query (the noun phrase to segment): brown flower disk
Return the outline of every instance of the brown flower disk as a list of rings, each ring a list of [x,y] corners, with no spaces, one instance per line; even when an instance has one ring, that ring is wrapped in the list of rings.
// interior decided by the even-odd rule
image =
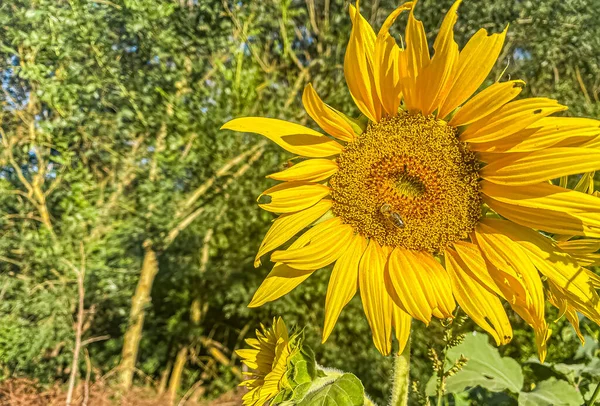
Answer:
[[[334,202],[332,211],[365,237],[373,238],[382,245],[435,253],[442,252],[451,243],[465,238],[474,228],[481,214],[480,208],[481,200],[478,182],[478,163],[475,156],[457,136],[457,130],[440,120],[418,114],[401,113],[395,117],[382,119],[379,123],[373,124],[337,158],[339,170],[330,180],[331,194]]]

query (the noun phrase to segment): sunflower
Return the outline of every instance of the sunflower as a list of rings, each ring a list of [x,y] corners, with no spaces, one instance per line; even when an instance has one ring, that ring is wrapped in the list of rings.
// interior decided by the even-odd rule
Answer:
[[[246,339],[246,343],[253,348],[249,349],[236,350],[236,354],[242,358],[242,362],[254,372],[247,373],[248,378],[239,385],[247,387],[249,391],[243,396],[244,405],[251,405],[262,406],[277,396],[287,386],[284,382],[287,370],[288,361],[293,352],[293,342],[282,319],[278,318],[269,329],[261,325],[262,331],[256,329],[256,338]]]
[[[308,114],[328,135],[297,124],[272,118],[247,117],[235,119],[222,126],[226,129],[262,134],[291,153],[307,159],[268,177],[283,182],[265,191],[259,199],[261,208],[279,215],[261,243],[254,265],[260,265],[260,257],[274,249],[270,260],[276,264],[253,296],[251,308],[284,296],[319,269],[334,263],[327,291],[323,341],[328,338],[343,307],[359,292],[376,348],[383,354],[391,353],[393,330],[403,351],[413,318],[428,324],[432,318],[452,318],[457,304],[500,345],[509,342],[513,335],[503,301],[534,329],[540,360],[544,360],[550,330],[545,319],[545,299],[560,309],[579,332],[577,312],[600,323],[599,278],[584,266],[590,265],[600,237],[600,200],[594,195],[553,183],[555,179],[586,173],[600,169],[600,122],[592,119],[551,116],[567,108],[554,100],[540,97],[515,100],[525,83],[519,80],[498,81],[479,91],[499,57],[508,30],[489,35],[484,28],[475,33],[460,51],[452,35],[460,0],[455,2],[444,18],[430,55],[423,24],[414,17],[414,2],[404,3],[389,15],[377,35],[356,6],[349,9],[353,26],[344,60],[344,72],[349,91],[363,117],[354,120],[323,102],[309,83],[301,99]],[[402,48],[389,33],[390,27],[403,11],[409,14]],[[285,250],[275,250],[301,232],[305,231]]]

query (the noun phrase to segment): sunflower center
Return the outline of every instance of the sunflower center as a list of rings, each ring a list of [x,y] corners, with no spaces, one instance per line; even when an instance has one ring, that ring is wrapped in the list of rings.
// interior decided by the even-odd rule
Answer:
[[[417,114],[401,113],[395,117],[382,119],[379,123],[371,124],[358,140],[348,145],[346,149],[338,158],[339,171],[331,178],[330,183],[334,214],[340,217],[365,237],[373,238],[383,245],[394,247],[398,246],[418,251],[441,252],[452,242],[466,238],[474,228],[480,216],[481,200],[478,181],[478,163],[474,154],[457,138],[457,130],[444,122]]]

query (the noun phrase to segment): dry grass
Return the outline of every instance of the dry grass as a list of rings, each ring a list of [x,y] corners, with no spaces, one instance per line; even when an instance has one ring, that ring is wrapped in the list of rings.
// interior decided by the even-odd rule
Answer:
[[[79,385],[75,391],[72,406],[110,406],[114,405],[125,406],[166,406],[171,405],[165,396],[158,396],[152,388],[135,388],[122,396],[118,391],[102,382],[90,384],[88,395],[85,396],[85,385]],[[62,406],[66,404],[66,391],[58,384],[49,388],[41,385],[35,381],[23,378],[4,380],[0,385],[0,406]],[[242,393],[238,390],[233,390],[212,401],[195,401],[189,400],[182,404],[177,401],[172,404],[174,406],[234,406],[241,405],[241,399]]]

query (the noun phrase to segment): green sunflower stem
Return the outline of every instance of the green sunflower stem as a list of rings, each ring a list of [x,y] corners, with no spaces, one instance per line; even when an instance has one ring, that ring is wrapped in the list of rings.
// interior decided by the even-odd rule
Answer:
[[[394,364],[394,370],[391,406],[406,406],[408,403],[408,398],[410,382],[409,375],[410,377],[410,338],[409,338],[402,353],[396,356]]]
[[[592,406],[594,405],[600,396],[600,384],[599,382],[593,393],[587,405]]]

